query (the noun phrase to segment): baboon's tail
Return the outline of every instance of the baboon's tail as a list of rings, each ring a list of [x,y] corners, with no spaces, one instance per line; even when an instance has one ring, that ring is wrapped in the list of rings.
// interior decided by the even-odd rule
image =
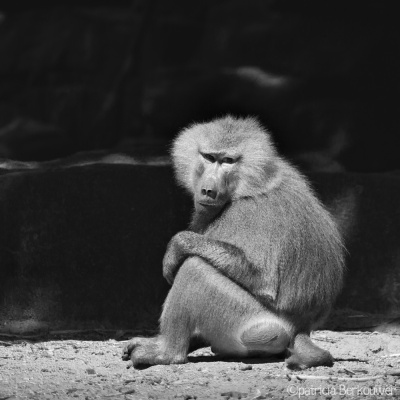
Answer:
[[[290,353],[290,357],[286,359],[287,367],[291,369],[302,369],[319,366],[332,366],[334,361],[332,355],[327,351],[320,348],[313,343],[308,333],[301,332],[296,335],[292,343],[292,347],[288,349]]]

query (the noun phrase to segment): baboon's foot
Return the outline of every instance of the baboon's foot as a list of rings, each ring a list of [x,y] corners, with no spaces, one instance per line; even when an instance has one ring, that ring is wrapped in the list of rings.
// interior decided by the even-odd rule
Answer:
[[[148,338],[136,337],[126,344],[123,350],[122,359],[125,361],[132,360],[132,365],[136,368],[143,368],[147,366],[163,364],[178,364],[187,362],[186,355],[169,353],[165,348],[163,341],[158,337]]]
[[[326,366],[330,367],[334,364],[334,360],[332,356],[329,351],[324,350],[315,345],[311,340],[308,334],[301,333],[295,337],[293,346],[288,349],[290,356],[286,361],[286,364],[289,369],[300,370],[312,367],[322,366]]]
[[[290,357],[286,359],[286,365],[289,369],[296,370],[301,370],[313,367],[323,366],[332,367],[334,363],[334,360],[332,356],[328,351],[320,349],[320,352],[315,352],[311,355],[307,354],[308,355],[296,353],[291,349],[289,349]]]

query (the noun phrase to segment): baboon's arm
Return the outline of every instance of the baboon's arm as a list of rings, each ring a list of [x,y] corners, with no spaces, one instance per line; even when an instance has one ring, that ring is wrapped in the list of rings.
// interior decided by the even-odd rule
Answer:
[[[202,258],[223,274],[240,285],[253,294],[257,292],[256,288],[259,284],[262,277],[262,271],[251,263],[248,260],[243,250],[229,243],[217,240],[211,239],[203,235],[189,231],[182,231],[175,235],[171,240],[168,246],[163,262],[163,275],[171,285],[179,268],[186,259],[191,256],[197,256]]]

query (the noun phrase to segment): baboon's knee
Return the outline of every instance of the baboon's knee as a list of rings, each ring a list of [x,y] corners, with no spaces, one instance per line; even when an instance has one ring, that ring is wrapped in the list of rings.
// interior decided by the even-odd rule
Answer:
[[[208,279],[209,275],[216,273],[211,266],[199,257],[188,257],[184,262],[180,268],[177,275],[176,280],[178,279],[182,281],[186,282],[194,280],[200,283],[199,280],[203,281],[204,279]]]
[[[266,320],[268,321],[261,321],[249,324],[245,327],[240,336],[241,342],[245,345],[249,352],[263,352],[271,354],[277,354],[283,352],[288,347],[290,340],[289,334],[284,327],[278,322]]]

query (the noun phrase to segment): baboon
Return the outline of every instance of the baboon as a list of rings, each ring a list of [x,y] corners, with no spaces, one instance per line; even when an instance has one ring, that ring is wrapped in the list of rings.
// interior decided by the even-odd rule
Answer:
[[[268,132],[253,118],[238,118],[227,116],[207,123],[193,125],[181,132],[173,143],[172,157],[177,180],[194,196],[194,211],[189,230],[177,233],[169,243],[163,262],[163,275],[172,286],[163,307],[159,335],[152,338],[133,338],[123,349],[123,360],[131,360],[135,367],[157,364],[186,363],[191,339],[199,337],[212,346],[214,353],[230,356],[265,356],[282,353],[288,356],[287,367],[301,369],[313,366],[334,364],[330,352],[317,347],[310,339],[310,331],[326,318],[342,285],[344,265],[344,250],[340,235],[332,218],[314,194],[306,179],[284,159],[278,155]]]

